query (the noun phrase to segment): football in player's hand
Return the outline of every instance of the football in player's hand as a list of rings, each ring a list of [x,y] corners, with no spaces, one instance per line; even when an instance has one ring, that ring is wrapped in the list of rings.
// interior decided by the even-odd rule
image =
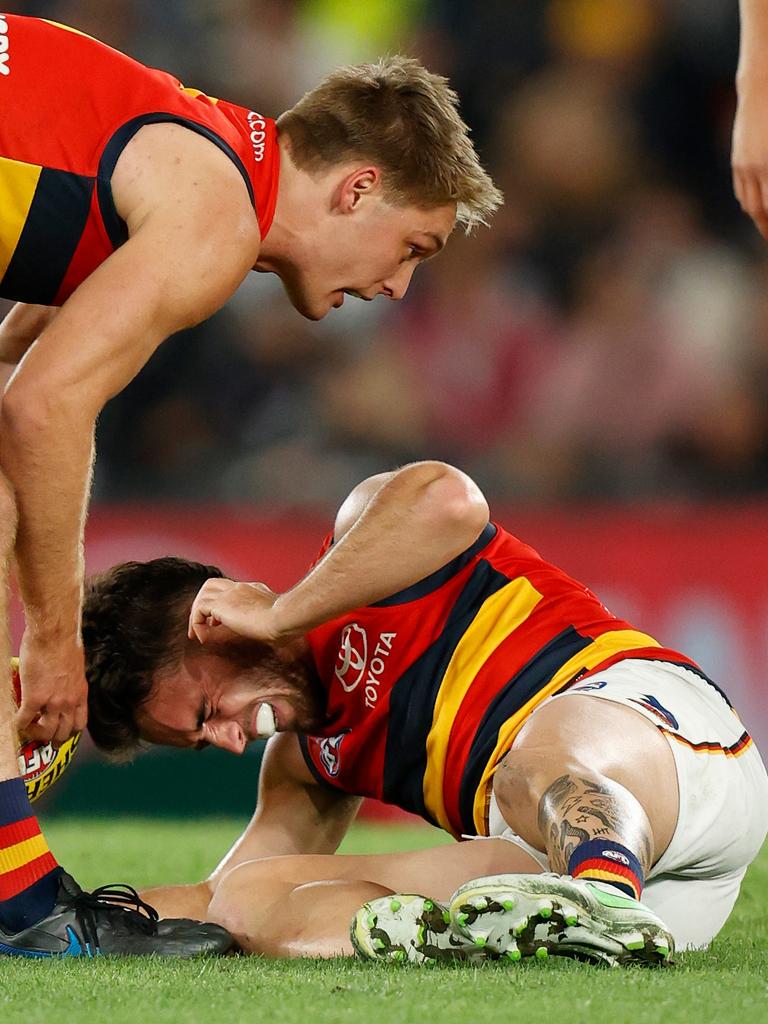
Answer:
[[[50,743],[45,744],[35,740],[29,740],[21,743],[18,752],[20,775],[25,784],[29,800],[33,802],[49,789],[59,779],[70,763],[79,745],[81,733],[77,731],[56,750]],[[16,704],[20,705],[21,695],[21,684],[19,674],[19,662],[17,658],[11,658],[12,679]]]

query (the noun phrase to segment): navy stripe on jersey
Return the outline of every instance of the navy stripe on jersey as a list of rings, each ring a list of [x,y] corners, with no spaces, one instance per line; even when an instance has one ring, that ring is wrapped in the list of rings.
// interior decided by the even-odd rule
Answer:
[[[434,705],[450,660],[457,646],[486,599],[509,583],[509,578],[482,559],[473,571],[455,602],[441,634],[430,646],[402,675],[391,690],[384,767],[382,794],[384,800],[429,819],[424,803],[423,784],[427,761],[426,740],[432,725]]]
[[[580,635],[573,627],[569,627],[554,638],[536,653],[532,659],[522,667],[496,695],[488,707],[475,734],[465,765],[460,787],[459,811],[463,828],[467,834],[474,834],[475,830],[473,810],[475,797],[484,771],[496,745],[500,728],[508,720],[549,682],[563,664],[579,652],[593,643],[593,638]]]
[[[488,523],[474,544],[444,566],[415,584],[391,596],[374,603],[370,607],[385,607],[408,603],[432,593],[456,575],[496,536],[497,528],[493,523]]]
[[[164,112],[154,112],[136,117],[122,125],[112,136],[105,147],[98,168],[97,193],[102,218],[110,240],[116,249],[128,239],[127,227],[115,208],[111,185],[111,178],[118,160],[126,146],[141,128],[148,124],[163,123],[176,123],[210,140],[229,157],[238,169],[247,187],[251,203],[255,207],[255,199],[252,183],[241,159],[232,147],[209,127],[178,115]]]
[[[35,193],[15,250],[0,284],[3,297],[16,301],[47,305],[52,305],[85,228],[89,213],[94,183],[93,178],[64,171],[44,167],[41,172]]]
[[[327,789],[331,789],[338,792],[338,787],[334,786],[332,782],[320,772],[313,760],[308,748],[308,738],[306,734],[298,733],[297,736],[301,752],[309,770],[316,781]]]

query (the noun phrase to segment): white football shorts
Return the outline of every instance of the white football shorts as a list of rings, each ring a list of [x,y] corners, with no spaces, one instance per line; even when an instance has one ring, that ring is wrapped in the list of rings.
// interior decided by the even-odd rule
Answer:
[[[676,829],[667,850],[649,872],[641,900],[667,924],[679,949],[706,947],[724,924],[734,906],[747,867],[759,852],[768,832],[768,775],[756,746],[735,711],[717,689],[693,671],[671,663],[628,658],[551,697],[539,705],[584,694],[626,705],[659,727],[669,742],[676,763],[680,808]],[[494,797],[490,798],[489,835],[505,838],[527,851],[545,870],[549,870],[546,854],[530,846],[507,826]]]

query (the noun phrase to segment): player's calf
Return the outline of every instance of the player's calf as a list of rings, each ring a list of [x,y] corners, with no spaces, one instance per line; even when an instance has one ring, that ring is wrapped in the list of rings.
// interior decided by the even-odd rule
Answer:
[[[225,875],[217,886],[209,907],[208,920],[222,926],[233,935],[244,952],[273,957],[329,957],[353,954],[349,922],[362,903],[392,893],[387,887],[368,881],[335,877],[319,878],[317,863],[335,858],[294,855],[249,861],[235,867]]]
[[[624,787],[607,778],[581,770],[565,772],[549,785],[538,802],[538,827],[546,846],[550,868],[557,873],[589,878],[609,883],[630,897],[639,898],[646,874],[652,864],[653,842],[650,822],[644,810],[634,796]]]

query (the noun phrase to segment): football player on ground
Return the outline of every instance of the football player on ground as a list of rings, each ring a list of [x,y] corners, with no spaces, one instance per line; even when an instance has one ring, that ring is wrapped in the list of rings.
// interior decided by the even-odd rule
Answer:
[[[255,817],[207,881],[150,893],[162,911],[206,916],[228,927],[248,950],[323,956],[351,949],[345,932],[356,908],[353,942],[364,955],[422,958],[469,949],[513,959],[550,952],[618,962],[667,961],[672,947],[705,947],[729,917],[747,866],[759,850],[768,829],[768,779],[757,749],[723,692],[694,662],[610,613],[593,594],[488,518],[488,506],[475,484],[456,468],[426,461],[364,480],[345,500],[315,565],[293,588],[277,595],[263,584],[228,581],[215,568],[172,558],[119,565],[88,584],[83,629],[89,687],[91,733],[100,748],[123,753],[143,741],[197,749],[210,744],[241,754],[251,740],[269,735]],[[424,817],[457,837],[504,837],[437,851],[380,858],[332,858],[363,796],[379,798]]]
[[[0,870],[15,873],[13,885],[0,886],[0,929],[12,934],[51,911],[58,887],[47,860],[30,868],[17,834],[23,822],[35,822],[28,805],[17,802],[16,729],[31,739],[61,743],[85,725],[87,710],[80,626],[83,575],[82,540],[93,454],[95,419],[107,400],[131,380],[167,335],[205,319],[227,301],[251,268],[279,275],[296,310],[314,320],[343,303],[345,296],[403,298],[416,266],[442,249],[456,221],[469,227],[490,217],[501,197],[478,161],[449,85],[413,60],[397,57],[335,72],[279,119],[211,98],[76,31],[41,19],[0,15],[0,297],[18,302],[0,326],[0,462],[4,541],[13,546],[13,524],[18,521],[14,552],[27,623],[21,648],[22,704],[17,716],[9,696],[0,705],[4,765],[0,783]],[[0,672],[8,672],[9,659],[0,650]]]

